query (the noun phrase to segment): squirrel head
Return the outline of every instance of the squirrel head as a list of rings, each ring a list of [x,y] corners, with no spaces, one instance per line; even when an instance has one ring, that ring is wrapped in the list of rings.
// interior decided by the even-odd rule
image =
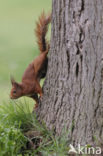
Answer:
[[[23,94],[23,89],[22,84],[16,82],[13,77],[11,77],[11,81],[12,87],[10,95],[11,100],[12,99],[16,99],[22,96]]]

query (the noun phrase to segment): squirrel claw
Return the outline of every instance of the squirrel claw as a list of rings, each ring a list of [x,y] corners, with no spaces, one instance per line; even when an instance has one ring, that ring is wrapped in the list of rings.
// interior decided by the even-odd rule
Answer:
[[[40,101],[42,101],[42,98],[44,97],[40,97]]]
[[[40,98],[43,97],[43,93],[41,92],[40,94]]]

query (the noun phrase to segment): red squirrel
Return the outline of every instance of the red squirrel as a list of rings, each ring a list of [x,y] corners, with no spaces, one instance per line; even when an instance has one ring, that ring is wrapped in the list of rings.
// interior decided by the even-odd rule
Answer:
[[[23,96],[27,96],[33,98],[36,102],[34,109],[38,107],[38,94],[40,94],[40,98],[41,98],[43,94],[42,89],[40,85],[40,79],[45,77],[47,69],[48,60],[47,56],[49,49],[49,43],[46,38],[46,35],[48,30],[48,26],[51,21],[51,14],[47,16],[46,16],[44,12],[43,12],[39,18],[39,19],[36,23],[36,27],[35,32],[37,39],[37,41],[40,52],[39,56],[32,61],[28,66],[25,71],[22,78],[22,82],[20,83],[16,82],[11,76],[11,80],[12,88],[10,94],[10,98],[12,99],[16,99]]]

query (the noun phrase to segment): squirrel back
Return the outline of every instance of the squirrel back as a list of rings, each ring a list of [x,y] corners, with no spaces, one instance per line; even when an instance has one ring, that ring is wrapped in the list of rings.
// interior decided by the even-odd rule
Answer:
[[[41,53],[45,51],[46,51],[49,46],[49,42],[47,41],[46,36],[48,30],[48,26],[51,21],[51,14],[47,15],[45,15],[44,11],[43,11],[40,17],[39,18],[39,19],[36,23],[35,36],[36,34],[37,40],[37,41],[40,52]]]

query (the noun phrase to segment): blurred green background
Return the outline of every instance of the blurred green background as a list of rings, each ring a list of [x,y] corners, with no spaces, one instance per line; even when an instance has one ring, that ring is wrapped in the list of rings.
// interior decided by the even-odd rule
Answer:
[[[0,0],[0,104],[8,99],[9,99],[9,93],[11,88],[10,79],[10,75],[13,75],[17,81],[21,81],[21,78],[25,69],[32,60],[38,55],[39,51],[36,42],[34,33],[35,21],[36,21],[43,10],[47,13],[51,11],[51,0]],[[29,99],[30,103],[34,103],[32,99]]]

